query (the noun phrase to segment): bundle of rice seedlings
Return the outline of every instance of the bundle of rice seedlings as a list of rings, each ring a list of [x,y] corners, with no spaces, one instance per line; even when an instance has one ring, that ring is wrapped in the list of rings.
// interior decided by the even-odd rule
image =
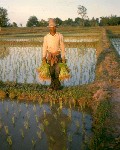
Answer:
[[[38,72],[38,76],[40,80],[50,80],[51,79],[50,74],[50,70],[49,69],[50,65],[47,63],[42,63],[41,66],[40,66],[35,70]]]
[[[5,91],[0,90],[0,99],[4,99],[6,96],[6,95]]]
[[[59,63],[60,70],[59,79],[62,80],[68,79],[72,76],[70,74],[70,69],[68,67],[66,63]]]

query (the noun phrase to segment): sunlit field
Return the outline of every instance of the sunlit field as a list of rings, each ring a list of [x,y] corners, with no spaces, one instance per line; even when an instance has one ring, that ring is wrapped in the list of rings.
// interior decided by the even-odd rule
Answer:
[[[82,28],[77,27],[75,28],[58,28],[58,32],[62,33],[64,37],[67,64],[70,69],[71,78],[67,80],[61,81],[63,88],[63,93],[54,91],[55,92],[48,91],[46,87],[49,86],[51,81],[45,81],[39,80],[36,68],[39,67],[42,61],[42,51],[43,37],[49,31],[45,28],[20,28],[19,30],[16,28],[4,28],[0,33],[0,80],[3,86],[0,87],[0,149],[5,150],[9,149],[9,148],[17,150],[27,149],[46,150],[82,150],[89,149],[90,142],[94,135],[94,132],[92,127],[93,119],[91,108],[81,104],[84,99],[79,99],[79,104],[76,103],[77,97],[85,95],[87,99],[91,99],[91,93],[85,90],[77,91],[82,86],[87,86],[95,81],[96,75],[97,60],[102,47],[101,45],[102,39],[103,29],[102,27]],[[110,31],[114,28],[108,28],[105,30],[109,30],[110,41],[116,51],[120,56],[120,40],[119,33],[115,32],[118,28],[112,33]],[[14,84],[19,86],[14,89]],[[29,96],[24,93],[29,92]],[[73,88],[77,88],[72,90],[68,88]],[[72,91],[74,94],[74,99],[73,97]],[[34,100],[35,93],[36,96]]]

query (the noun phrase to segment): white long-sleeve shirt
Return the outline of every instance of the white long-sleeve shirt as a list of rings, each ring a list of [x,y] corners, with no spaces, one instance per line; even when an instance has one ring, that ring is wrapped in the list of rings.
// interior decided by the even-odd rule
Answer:
[[[45,37],[44,35],[43,48],[43,52],[42,56],[45,57],[47,56],[47,51],[51,52],[52,53],[56,53],[54,52],[60,51],[61,53],[61,57],[64,58],[65,56],[65,47],[63,37],[64,36],[60,33],[56,32],[55,35],[51,35],[49,32]]]

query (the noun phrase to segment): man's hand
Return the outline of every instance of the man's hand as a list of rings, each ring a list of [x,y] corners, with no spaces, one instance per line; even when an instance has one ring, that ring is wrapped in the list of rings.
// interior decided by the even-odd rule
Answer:
[[[42,59],[42,63],[46,63],[46,58],[44,56]]]
[[[66,61],[65,57],[63,58],[62,59],[62,63],[66,63]]]

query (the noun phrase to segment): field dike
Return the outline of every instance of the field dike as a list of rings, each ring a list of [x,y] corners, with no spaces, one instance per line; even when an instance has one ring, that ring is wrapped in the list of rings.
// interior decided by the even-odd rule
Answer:
[[[48,102],[51,100],[57,103],[62,101],[62,104],[67,103],[70,105],[78,105],[83,109],[88,106],[91,110],[93,118],[93,126],[92,131],[93,129],[94,134],[92,138],[88,149],[95,150],[112,149],[116,150],[119,149],[119,144],[120,140],[119,139],[120,131],[118,128],[118,123],[117,125],[115,124],[119,121],[115,119],[116,117],[115,110],[116,108],[120,110],[120,109],[115,106],[116,102],[115,104],[114,98],[116,97],[115,92],[117,93],[119,89],[120,66],[120,60],[118,54],[110,43],[105,29],[103,27],[103,35],[101,44],[101,50],[98,55],[97,57],[96,74],[96,78],[94,82],[89,84],[71,87],[64,87],[62,90],[58,91],[52,91],[48,89],[48,86],[44,86],[37,84],[29,84],[25,83],[23,84],[19,84],[15,82],[0,82],[0,99],[4,100],[7,96],[8,97],[12,100],[13,99],[17,99],[21,101],[27,100],[32,101],[41,101]],[[117,127],[117,133],[116,131],[115,133],[116,129]]]

